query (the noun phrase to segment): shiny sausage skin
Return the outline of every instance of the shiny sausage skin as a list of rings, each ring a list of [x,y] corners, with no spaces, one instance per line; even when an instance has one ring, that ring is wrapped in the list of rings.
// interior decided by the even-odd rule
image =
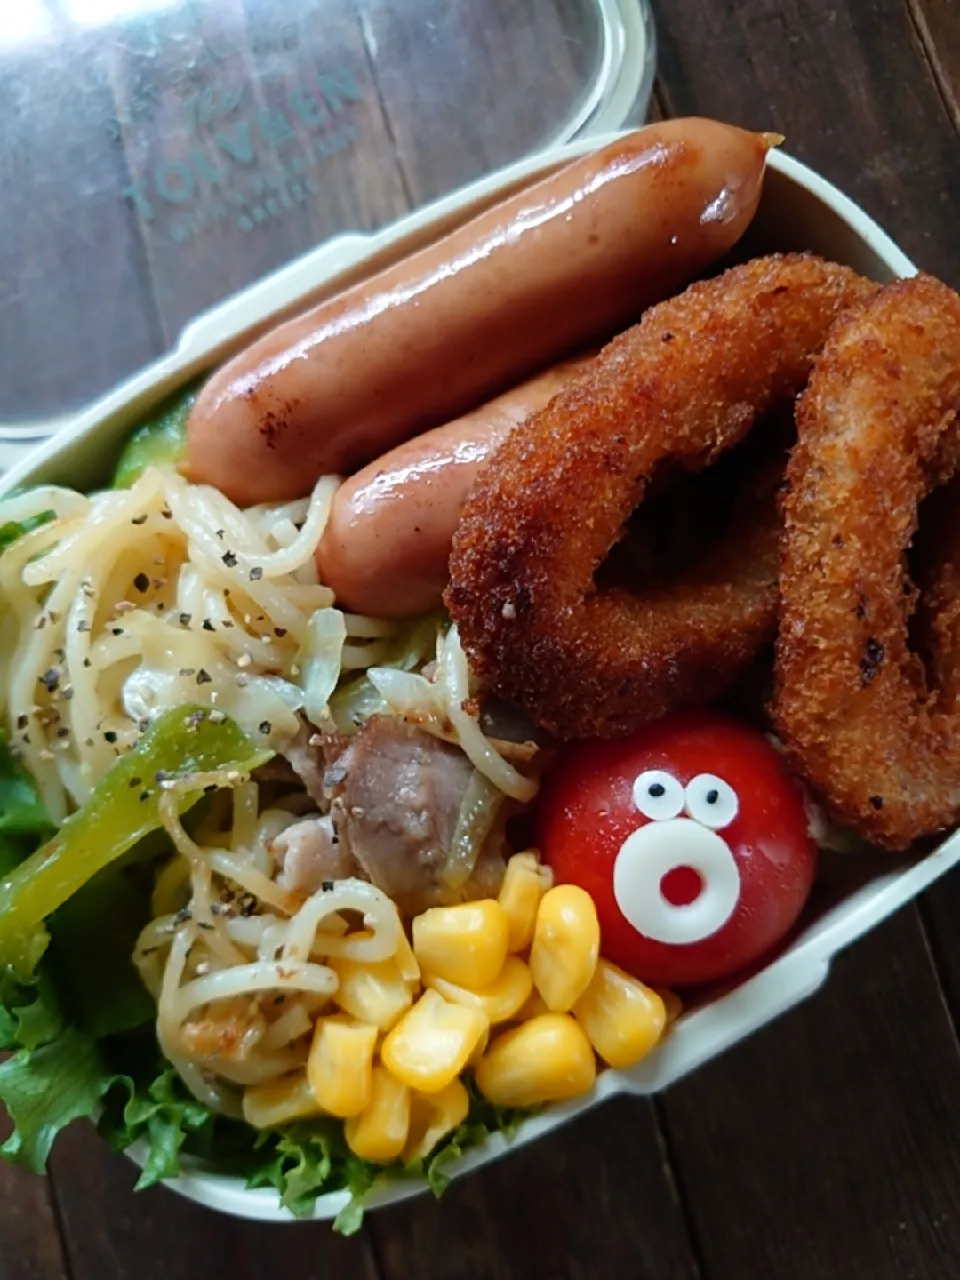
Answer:
[[[592,362],[590,355],[561,363],[460,418],[407,441],[348,479],[337,491],[326,530],[316,553],[320,579],[334,590],[340,608],[381,617],[405,617],[441,608],[452,541],[463,503],[477,475],[504,438]]]
[[[756,211],[771,135],[753,134],[706,119],[686,118],[649,125],[566,167],[483,213],[435,243],[269,332],[218,370],[203,388],[189,417],[185,472],[192,481],[212,484],[241,505],[303,497],[322,473],[348,474],[403,441],[473,408],[562,357],[617,332],[647,307],[685,285],[738,240]]]

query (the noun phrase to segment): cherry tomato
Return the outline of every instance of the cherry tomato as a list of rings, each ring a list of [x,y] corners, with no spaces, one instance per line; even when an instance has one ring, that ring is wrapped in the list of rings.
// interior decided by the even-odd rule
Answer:
[[[564,751],[544,784],[537,816],[539,846],[557,881],[578,884],[593,897],[601,924],[601,954],[642,980],[655,985],[682,987],[724,978],[752,963],[784,937],[795,922],[811,890],[817,858],[800,789],[786,771],[779,752],[764,735],[715,713],[682,713],[651,724],[628,739],[575,743]]]

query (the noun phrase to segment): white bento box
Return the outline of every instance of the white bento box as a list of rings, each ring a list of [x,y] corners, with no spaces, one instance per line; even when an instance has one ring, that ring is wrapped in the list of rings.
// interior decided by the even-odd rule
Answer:
[[[0,478],[0,494],[22,485],[50,482],[86,487],[102,481],[126,431],[176,387],[230,354],[261,328],[429,241],[507,192],[547,174],[566,161],[608,144],[616,134],[555,148],[484,179],[372,236],[345,236],[311,252],[190,324],[176,350],[86,410],[75,422]],[[683,1015],[655,1051],[631,1071],[605,1070],[591,1095],[532,1118],[509,1141],[499,1136],[463,1159],[458,1171],[462,1174],[541,1136],[614,1094],[655,1094],[812,994],[821,986],[837,953],[924,890],[960,859],[960,833],[920,858],[868,860],[861,873],[855,868],[845,889],[807,921],[787,949],[740,985]],[[915,273],[915,266],[861,209],[813,171],[781,151],[770,154],[764,194],[757,217],[744,242],[751,252],[806,249],[847,264],[878,281]],[[292,1221],[272,1190],[246,1190],[240,1180],[208,1172],[195,1163],[169,1186],[192,1200],[240,1217],[268,1221]],[[418,1181],[395,1181],[375,1190],[367,1202],[370,1207],[398,1202],[425,1189]],[[346,1202],[346,1192],[320,1198],[313,1217],[332,1219]]]

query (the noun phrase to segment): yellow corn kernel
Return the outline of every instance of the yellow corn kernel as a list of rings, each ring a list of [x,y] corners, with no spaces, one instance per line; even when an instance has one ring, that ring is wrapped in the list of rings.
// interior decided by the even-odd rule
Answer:
[[[664,988],[654,988],[664,1005],[666,1016],[666,1025],[669,1026],[679,1018],[683,1011],[683,1005],[679,996],[671,990]]]
[[[388,1030],[413,1003],[411,984],[404,979],[395,957],[379,962],[360,962],[348,959],[332,957],[327,962],[339,977],[339,986],[333,997],[334,1002],[345,1012],[359,1021],[373,1025],[382,1031]]]
[[[642,1059],[656,1044],[662,1035],[666,1020],[665,1005],[658,994],[614,965],[601,959],[590,985],[574,1006],[574,1015],[585,1031],[598,1055],[611,1067],[625,1069]]]
[[[413,920],[413,949],[425,982],[427,976],[438,977],[470,989],[484,988],[496,978],[507,956],[508,929],[506,914],[497,900],[485,899],[444,907],[430,908]]]
[[[249,1087],[244,1091],[242,1107],[244,1117],[251,1126],[261,1129],[277,1126],[298,1119],[318,1116],[324,1114],[311,1087],[305,1072],[301,1071],[266,1083]]]
[[[425,1093],[434,1093],[441,1090],[463,1070],[489,1025],[486,1016],[479,1010],[448,1002],[434,990],[427,990],[416,1003],[387,1034],[381,1046],[381,1061],[395,1077],[412,1088]]]
[[[481,1010],[492,1024],[513,1019],[532,993],[533,979],[528,965],[515,956],[509,956],[494,981],[485,987],[475,990],[466,988],[437,977],[428,975],[425,980],[427,986],[437,991],[447,1000]]]
[[[550,889],[543,897],[537,915],[530,957],[530,965],[535,985],[551,1012],[568,1012],[587,988],[595,972],[599,953],[599,926],[595,906],[589,895],[578,886],[565,884]]]
[[[396,955],[396,962],[402,977],[407,981],[416,984],[420,979],[420,968],[408,938],[405,931],[401,930],[400,940],[398,944]]]
[[[442,1139],[464,1122],[469,1110],[469,1096],[461,1079],[454,1079],[441,1091],[428,1095],[413,1093],[411,1103],[410,1126],[408,1141],[403,1153],[403,1163],[427,1157]]]
[[[348,1146],[360,1158],[377,1163],[388,1163],[400,1156],[407,1141],[410,1123],[411,1092],[408,1087],[396,1079],[382,1066],[373,1067],[370,1102],[359,1115],[348,1118],[345,1122],[345,1135]]]
[[[593,1049],[583,1029],[569,1014],[546,1013],[502,1034],[495,1039],[476,1070],[476,1084],[483,1096],[498,1106],[525,1107],[547,1102],[565,1100],[582,1095],[593,1087],[596,1077],[596,1062]]]
[[[532,941],[537,913],[543,895],[552,886],[553,876],[550,868],[543,866],[534,852],[523,852],[514,855],[509,859],[499,893],[499,901],[507,916],[508,928],[508,950],[512,955],[528,949]]]
[[[476,1068],[482,1058],[488,1047],[491,1035],[491,1029],[489,1025],[488,1026],[478,1041],[467,1062],[467,1068]]]
[[[511,1021],[516,1022],[525,1022],[549,1011],[540,994],[534,987],[528,998]]]
[[[340,1117],[356,1116],[369,1104],[371,1090],[373,1057],[378,1033],[374,1025],[355,1022],[335,1015],[319,1019],[316,1026],[307,1064],[307,1076],[319,1104],[329,1114]]]

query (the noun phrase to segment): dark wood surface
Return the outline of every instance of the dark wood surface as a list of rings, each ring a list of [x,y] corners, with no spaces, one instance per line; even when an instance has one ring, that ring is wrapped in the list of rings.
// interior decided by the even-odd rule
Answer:
[[[218,1218],[162,1190],[133,1196],[133,1170],[81,1128],[61,1142],[48,1183],[0,1167],[0,1280],[208,1280],[209,1276],[448,1280],[535,1278],[670,1280],[947,1280],[960,1274],[960,1064],[955,1021],[960,1004],[960,882],[955,875],[842,957],[820,995],[652,1103],[621,1100],[454,1186],[439,1205],[426,1199],[374,1214],[358,1239],[337,1240],[326,1226],[265,1227]],[[190,6],[189,25],[169,11],[104,32],[69,24],[62,5],[49,4],[51,36],[34,45],[0,44],[0,150],[5,178],[0,245],[0,423],[36,421],[79,404],[173,343],[183,323],[207,305],[341,228],[368,229],[541,143],[572,102],[597,50],[587,4],[521,0],[285,1],[257,0],[210,0]],[[706,114],[787,134],[787,147],[849,191],[924,266],[960,286],[960,8],[948,0],[659,0],[657,112]],[[254,87],[251,66],[271,72]]]

